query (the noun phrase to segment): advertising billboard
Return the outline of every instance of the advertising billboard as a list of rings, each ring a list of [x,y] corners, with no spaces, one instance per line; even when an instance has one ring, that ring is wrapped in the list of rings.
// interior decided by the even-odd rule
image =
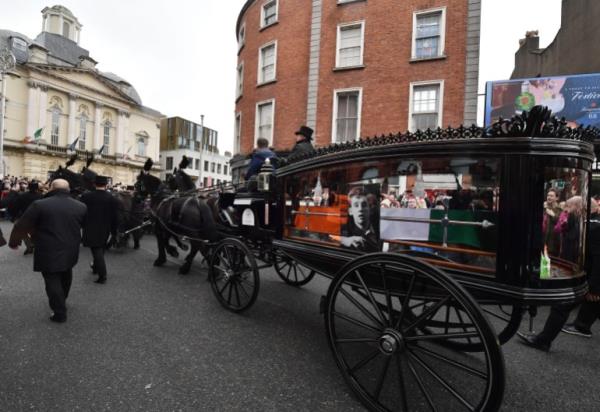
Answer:
[[[554,115],[560,118],[564,117],[570,126],[586,125],[600,127],[600,74],[559,76],[486,82],[485,126],[492,124],[500,117],[507,119],[525,110],[529,110],[536,105],[548,106]]]

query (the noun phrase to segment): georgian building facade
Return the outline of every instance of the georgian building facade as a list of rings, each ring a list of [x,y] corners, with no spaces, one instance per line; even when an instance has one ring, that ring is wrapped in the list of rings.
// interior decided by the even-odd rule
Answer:
[[[315,129],[314,143],[319,146],[401,131],[471,124],[476,122],[480,16],[481,0],[247,0],[239,15],[237,23],[238,57],[236,89],[234,151],[239,159],[251,152],[258,137],[267,138],[276,150],[289,150],[295,142],[294,131],[303,124]]]
[[[99,71],[87,50],[79,46],[81,25],[73,14],[62,5],[43,9],[42,32],[33,40],[17,32],[0,30],[0,47],[8,47],[16,57],[17,65],[7,79],[5,124],[4,169],[6,174],[46,180],[48,172],[65,163],[70,146],[74,146],[80,160],[71,169],[80,170],[87,154],[94,153],[93,171],[112,177],[113,182],[132,183],[147,157],[158,160],[161,113],[144,106],[135,88],[125,80],[112,73]]]

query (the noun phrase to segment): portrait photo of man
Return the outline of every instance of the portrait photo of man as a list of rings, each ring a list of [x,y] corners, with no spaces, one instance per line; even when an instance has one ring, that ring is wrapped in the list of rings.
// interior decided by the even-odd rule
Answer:
[[[375,252],[381,250],[377,228],[378,208],[377,196],[371,193],[367,193],[362,187],[357,187],[350,190],[348,197],[348,223],[342,226],[340,241],[342,246],[367,252]]]

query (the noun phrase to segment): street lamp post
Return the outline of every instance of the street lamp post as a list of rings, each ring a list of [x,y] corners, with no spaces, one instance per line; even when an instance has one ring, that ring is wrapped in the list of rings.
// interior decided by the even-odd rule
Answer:
[[[0,79],[2,83],[2,91],[0,103],[1,112],[0,121],[0,178],[4,178],[5,174],[4,149],[4,132],[5,124],[4,122],[6,110],[6,74],[15,67],[16,63],[15,55],[7,48],[5,48],[0,51]]]

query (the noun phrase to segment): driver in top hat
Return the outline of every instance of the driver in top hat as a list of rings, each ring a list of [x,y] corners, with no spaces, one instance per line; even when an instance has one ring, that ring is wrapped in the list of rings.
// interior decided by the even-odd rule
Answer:
[[[296,142],[289,156],[290,158],[307,153],[314,151],[314,148],[311,142],[312,140],[313,129],[309,127],[302,125],[299,130],[295,132],[296,138]]]

